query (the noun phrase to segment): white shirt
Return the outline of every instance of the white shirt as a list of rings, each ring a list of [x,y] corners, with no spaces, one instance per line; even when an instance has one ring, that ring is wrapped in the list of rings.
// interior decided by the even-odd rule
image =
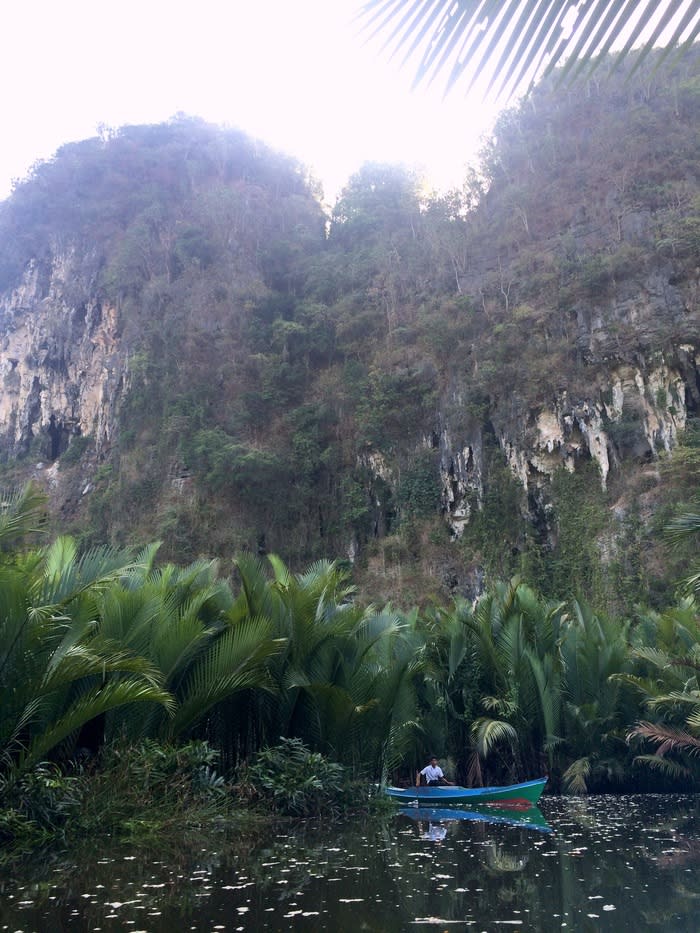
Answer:
[[[438,766],[433,766],[429,764],[419,772],[424,776],[428,782],[440,779],[444,777],[442,769]]]

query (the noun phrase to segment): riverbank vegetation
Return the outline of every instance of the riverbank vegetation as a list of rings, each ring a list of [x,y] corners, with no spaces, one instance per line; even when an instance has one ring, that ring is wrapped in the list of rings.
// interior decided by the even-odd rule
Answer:
[[[3,794],[0,833],[3,841],[34,845],[50,837],[102,831],[117,835],[146,835],[178,822],[193,824],[254,812],[324,818],[371,805],[372,788],[383,781],[408,782],[429,753],[440,754],[461,784],[503,783],[548,774],[550,790],[570,793],[698,789],[700,736],[699,635],[696,575],[687,580],[676,603],[660,611],[637,607],[627,618],[611,617],[578,599],[551,600],[517,578],[495,584],[480,599],[408,611],[362,605],[354,597],[348,570],[324,560],[295,575],[277,558],[238,557],[233,579],[220,577],[216,563],[200,561],[186,567],[157,563],[157,544],[134,551],[100,547],[81,552],[69,536],[41,543],[45,497],[30,486],[4,496],[0,524],[0,782]],[[697,518],[690,512],[672,522],[672,537],[695,535]]]

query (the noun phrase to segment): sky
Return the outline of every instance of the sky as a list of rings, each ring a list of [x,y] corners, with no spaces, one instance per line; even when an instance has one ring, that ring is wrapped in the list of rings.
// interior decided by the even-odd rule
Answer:
[[[379,40],[368,43],[353,18],[362,0],[119,0],[2,0],[0,7],[0,121],[0,199],[10,194],[13,179],[22,179],[35,160],[50,158],[61,144],[95,136],[101,123],[114,128],[130,123],[160,123],[180,112],[239,129],[304,162],[321,182],[330,202],[364,161],[399,162],[420,167],[437,189],[461,183],[468,164],[475,162],[481,138],[491,128],[497,112],[475,95],[452,94],[443,102],[440,89],[410,92],[413,73],[381,52]]]

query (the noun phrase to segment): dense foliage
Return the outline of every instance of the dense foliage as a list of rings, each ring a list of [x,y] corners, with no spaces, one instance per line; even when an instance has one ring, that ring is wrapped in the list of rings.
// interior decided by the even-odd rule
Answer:
[[[337,565],[321,564],[295,576],[275,557],[269,577],[257,560],[241,560],[236,591],[207,565],[155,567],[153,547],[133,556],[102,548],[79,555],[68,538],[43,546],[22,544],[41,509],[41,498],[29,489],[6,498],[0,562],[3,602],[0,624],[0,778],[5,800],[0,836],[38,841],[71,825],[90,827],[103,806],[111,821],[156,829],[170,811],[183,817],[190,805],[214,811],[227,799],[262,802],[279,814],[319,815],[367,805],[370,781],[409,780],[428,754],[438,751],[460,781],[473,784],[507,782],[547,773],[551,789],[573,792],[696,789],[698,778],[700,688],[697,677],[700,630],[698,608],[692,595],[662,613],[647,610],[625,619],[610,619],[575,600],[551,602],[517,579],[498,585],[478,601],[403,613],[360,606]],[[135,793],[151,804],[151,822],[142,815]]]

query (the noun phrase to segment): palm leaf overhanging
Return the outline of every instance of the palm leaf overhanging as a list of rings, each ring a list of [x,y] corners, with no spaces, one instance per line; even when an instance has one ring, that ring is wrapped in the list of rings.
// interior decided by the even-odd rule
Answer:
[[[696,511],[684,511],[672,519],[665,527],[665,532],[667,539],[672,546],[677,545],[688,539],[696,538],[700,533],[700,514]],[[700,596],[700,571],[696,567],[681,583],[681,589],[688,595]]]
[[[384,49],[403,56],[403,62],[419,61],[413,86],[432,82],[437,76],[446,77],[445,94],[460,82],[469,90],[478,78],[488,80],[487,93],[509,96],[564,63],[563,76],[592,71],[614,46],[618,62],[634,47],[642,43],[642,51],[635,64],[635,69],[658,42],[663,41],[667,51],[677,47],[686,48],[700,35],[700,0],[579,0],[457,0],[366,0],[359,14],[365,33],[384,37]]]

